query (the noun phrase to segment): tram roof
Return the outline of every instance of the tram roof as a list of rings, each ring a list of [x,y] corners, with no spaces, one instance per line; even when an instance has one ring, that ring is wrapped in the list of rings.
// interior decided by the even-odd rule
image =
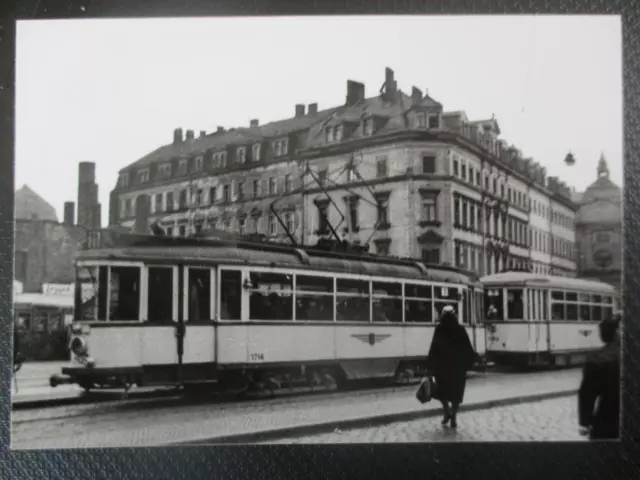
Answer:
[[[557,288],[574,290],[597,291],[614,294],[616,291],[614,287],[606,283],[590,280],[549,275],[542,275],[526,272],[504,272],[486,276],[480,278],[480,282],[486,286],[509,286],[513,285],[532,286],[551,288],[553,287]]]
[[[149,236],[118,233],[116,236],[109,234],[99,241],[96,248],[88,248],[78,253],[77,260],[138,261],[171,264],[175,263],[236,265],[322,271],[334,273],[343,273],[385,277],[400,277],[408,279],[427,280],[464,284],[477,283],[477,278],[470,272],[447,266],[432,266],[416,260],[369,256],[307,248],[299,248],[289,245],[257,242]]]

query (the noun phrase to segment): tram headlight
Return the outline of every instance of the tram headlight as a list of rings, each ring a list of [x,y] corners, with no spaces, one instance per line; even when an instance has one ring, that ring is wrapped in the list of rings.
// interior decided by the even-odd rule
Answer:
[[[69,348],[73,354],[79,357],[83,357],[87,356],[87,345],[84,339],[80,337],[75,337],[71,340]]]

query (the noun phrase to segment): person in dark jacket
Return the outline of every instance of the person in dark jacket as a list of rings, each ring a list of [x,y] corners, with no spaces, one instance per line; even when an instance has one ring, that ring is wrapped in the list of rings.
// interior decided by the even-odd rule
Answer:
[[[434,397],[439,399],[443,406],[444,414],[442,424],[446,426],[450,422],[451,427],[457,428],[457,411],[464,398],[467,371],[471,369],[478,356],[473,347],[465,328],[459,323],[452,306],[445,306],[443,310],[439,323],[436,327],[427,360],[428,371],[433,374],[436,382],[436,389]]]
[[[583,374],[578,397],[578,407],[580,434],[584,436],[589,435],[590,439],[617,439],[619,434],[620,384],[620,346],[619,327],[621,319],[619,315],[615,320],[608,319],[601,322],[599,326],[600,337],[605,344],[603,348],[589,355],[583,369]]]

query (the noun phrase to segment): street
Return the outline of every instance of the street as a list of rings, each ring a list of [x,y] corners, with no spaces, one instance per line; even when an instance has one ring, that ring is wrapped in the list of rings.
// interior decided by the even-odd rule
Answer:
[[[82,405],[13,411],[11,449],[119,447],[163,445],[187,442],[205,443],[238,441],[238,437],[247,442],[263,441],[261,435],[271,432],[274,439],[296,436],[299,440],[303,437],[329,431],[346,422],[360,422],[359,428],[372,425],[371,421],[392,418],[396,421],[399,416],[425,422],[425,431],[435,431],[432,425],[439,427],[439,418],[421,420],[431,415],[439,415],[438,405],[432,402],[421,406],[415,399],[415,386],[368,390],[366,391],[325,393],[307,396],[254,401],[168,406],[134,405],[124,402],[105,405]],[[579,387],[580,369],[565,370],[522,374],[498,374],[488,373],[468,380],[466,397],[466,408],[490,408],[484,411],[460,413],[460,436],[472,426],[466,421],[475,415],[480,420],[487,416],[494,423],[501,423],[490,412],[495,411],[498,404],[512,403],[536,396],[571,394]],[[531,420],[533,425],[544,424],[544,410],[540,410],[538,416],[516,411],[508,424],[517,423],[521,428]],[[479,427],[472,427],[481,431],[486,424],[496,431],[495,424],[477,420]],[[528,430],[537,436],[545,432]]]
[[[503,442],[526,441],[577,441],[586,439],[578,435],[577,414],[577,399],[575,395],[556,399],[461,413],[458,417],[458,429],[440,426],[441,417],[437,417],[407,422],[400,422],[380,427],[349,430],[299,438],[282,439],[271,443],[284,444],[321,443],[396,443],[419,442]]]

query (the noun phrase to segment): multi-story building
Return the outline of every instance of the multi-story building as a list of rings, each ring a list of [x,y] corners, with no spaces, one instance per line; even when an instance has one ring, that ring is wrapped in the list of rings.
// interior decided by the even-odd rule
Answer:
[[[424,258],[430,262],[456,264],[484,274],[517,267],[530,268],[539,273],[575,274],[573,221],[576,209],[569,188],[556,178],[546,178],[546,170],[500,139],[498,120],[469,121],[464,112],[444,112],[441,104],[414,86],[410,95],[398,90],[393,71],[387,68],[384,86],[379,95],[366,97],[364,84],[348,80],[345,104],[319,112],[316,104],[296,106],[295,117],[261,126],[254,119],[248,128],[224,129],[197,137],[189,130],[184,140],[180,128],[174,132],[174,141],[121,170],[118,183],[111,196],[110,224],[132,226],[148,204],[151,219],[159,222],[170,235],[184,235],[207,226],[242,233],[259,233],[284,240],[289,232],[296,241],[311,245],[329,235],[368,245],[375,254]]]
[[[595,279],[609,283],[621,290],[622,285],[622,193],[620,187],[613,183],[609,177],[609,170],[605,157],[601,156],[597,170],[597,179],[576,199],[580,205],[576,218],[576,233],[578,274],[582,277]]]

